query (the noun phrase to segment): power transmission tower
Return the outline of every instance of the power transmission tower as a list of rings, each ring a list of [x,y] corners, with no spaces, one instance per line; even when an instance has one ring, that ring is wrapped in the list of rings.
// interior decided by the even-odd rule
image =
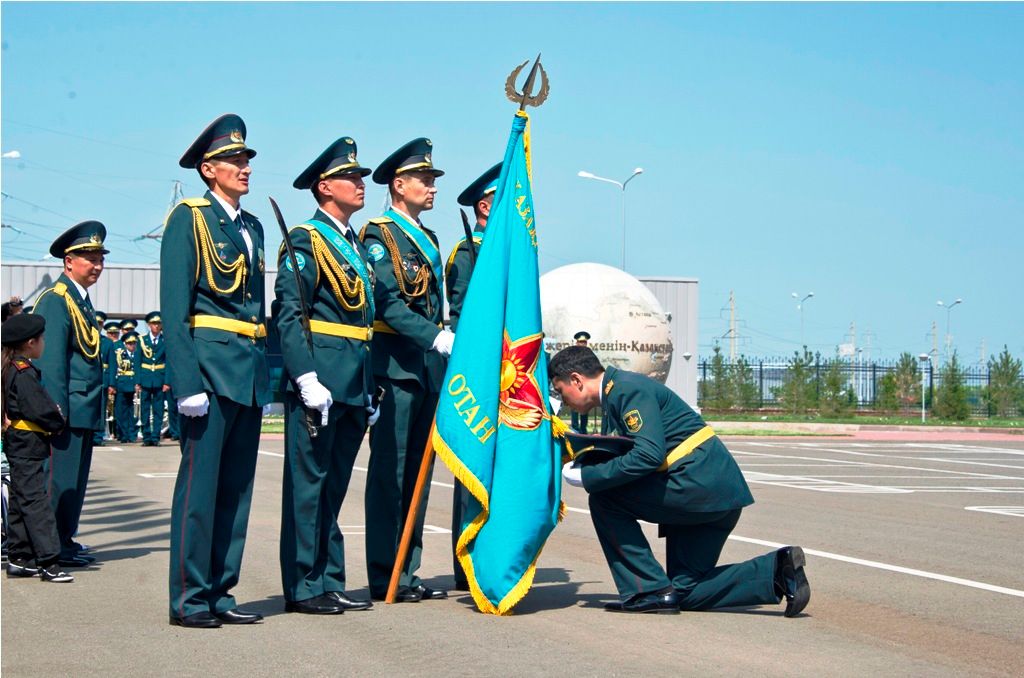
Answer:
[[[175,179],[173,183],[172,194],[168,208],[167,213],[184,198],[181,181]],[[162,236],[162,231],[164,227],[164,222],[149,232],[140,237],[139,239],[149,239],[160,240]]]
[[[932,323],[931,331],[929,335],[932,339],[932,344],[931,355],[933,359],[938,356],[937,339],[937,330],[936,323],[934,320]]]
[[[736,321],[736,314],[734,294],[732,290],[730,290],[730,324],[729,328],[730,340],[730,361],[734,364],[736,360],[737,344]]]

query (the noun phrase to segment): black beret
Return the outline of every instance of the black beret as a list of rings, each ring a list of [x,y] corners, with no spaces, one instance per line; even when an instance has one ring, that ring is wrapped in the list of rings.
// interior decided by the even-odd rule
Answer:
[[[39,315],[22,313],[13,316],[4,322],[0,328],[0,340],[4,346],[16,345],[38,336],[44,332],[45,326],[45,318]]]

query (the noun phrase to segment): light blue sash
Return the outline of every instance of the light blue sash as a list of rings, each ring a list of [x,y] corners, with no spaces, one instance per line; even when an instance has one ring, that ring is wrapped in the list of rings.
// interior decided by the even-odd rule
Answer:
[[[320,221],[311,219],[306,224],[314,228],[336,248],[353,268],[363,283],[369,313],[367,317],[371,319],[375,318],[375,310],[373,294],[373,286],[371,282],[369,272],[363,260],[348,240],[341,235],[337,230]]]
[[[411,239],[425,259],[430,262],[438,287],[440,290],[443,282],[442,269],[442,263],[440,251],[426,233],[418,226],[410,222],[395,210],[391,209],[386,212],[384,216],[394,221],[405,234]]]

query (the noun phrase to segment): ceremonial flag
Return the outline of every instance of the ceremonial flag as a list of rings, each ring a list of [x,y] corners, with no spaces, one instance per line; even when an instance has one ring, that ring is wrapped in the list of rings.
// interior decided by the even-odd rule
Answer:
[[[432,441],[437,454],[471,494],[469,510],[465,511],[456,553],[466,574],[474,601],[482,612],[507,615],[532,586],[536,562],[546,540],[560,518],[561,507],[560,450],[553,444],[552,425],[561,433],[565,425],[550,414],[547,400],[548,384],[540,306],[537,237],[532,198],[528,115],[520,110],[515,117],[482,246],[471,278],[438,407]]]

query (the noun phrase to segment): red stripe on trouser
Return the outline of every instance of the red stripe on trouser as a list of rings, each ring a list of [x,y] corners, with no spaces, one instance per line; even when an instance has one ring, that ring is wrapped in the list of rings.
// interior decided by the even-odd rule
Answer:
[[[193,473],[194,448],[195,442],[194,438],[189,438],[189,465],[188,480],[186,486],[186,494],[184,504],[181,531],[179,561],[179,565],[181,572],[181,582],[182,590],[179,603],[179,615],[184,617],[184,605],[187,589],[186,585],[185,554],[186,544],[185,537],[192,477]]]

